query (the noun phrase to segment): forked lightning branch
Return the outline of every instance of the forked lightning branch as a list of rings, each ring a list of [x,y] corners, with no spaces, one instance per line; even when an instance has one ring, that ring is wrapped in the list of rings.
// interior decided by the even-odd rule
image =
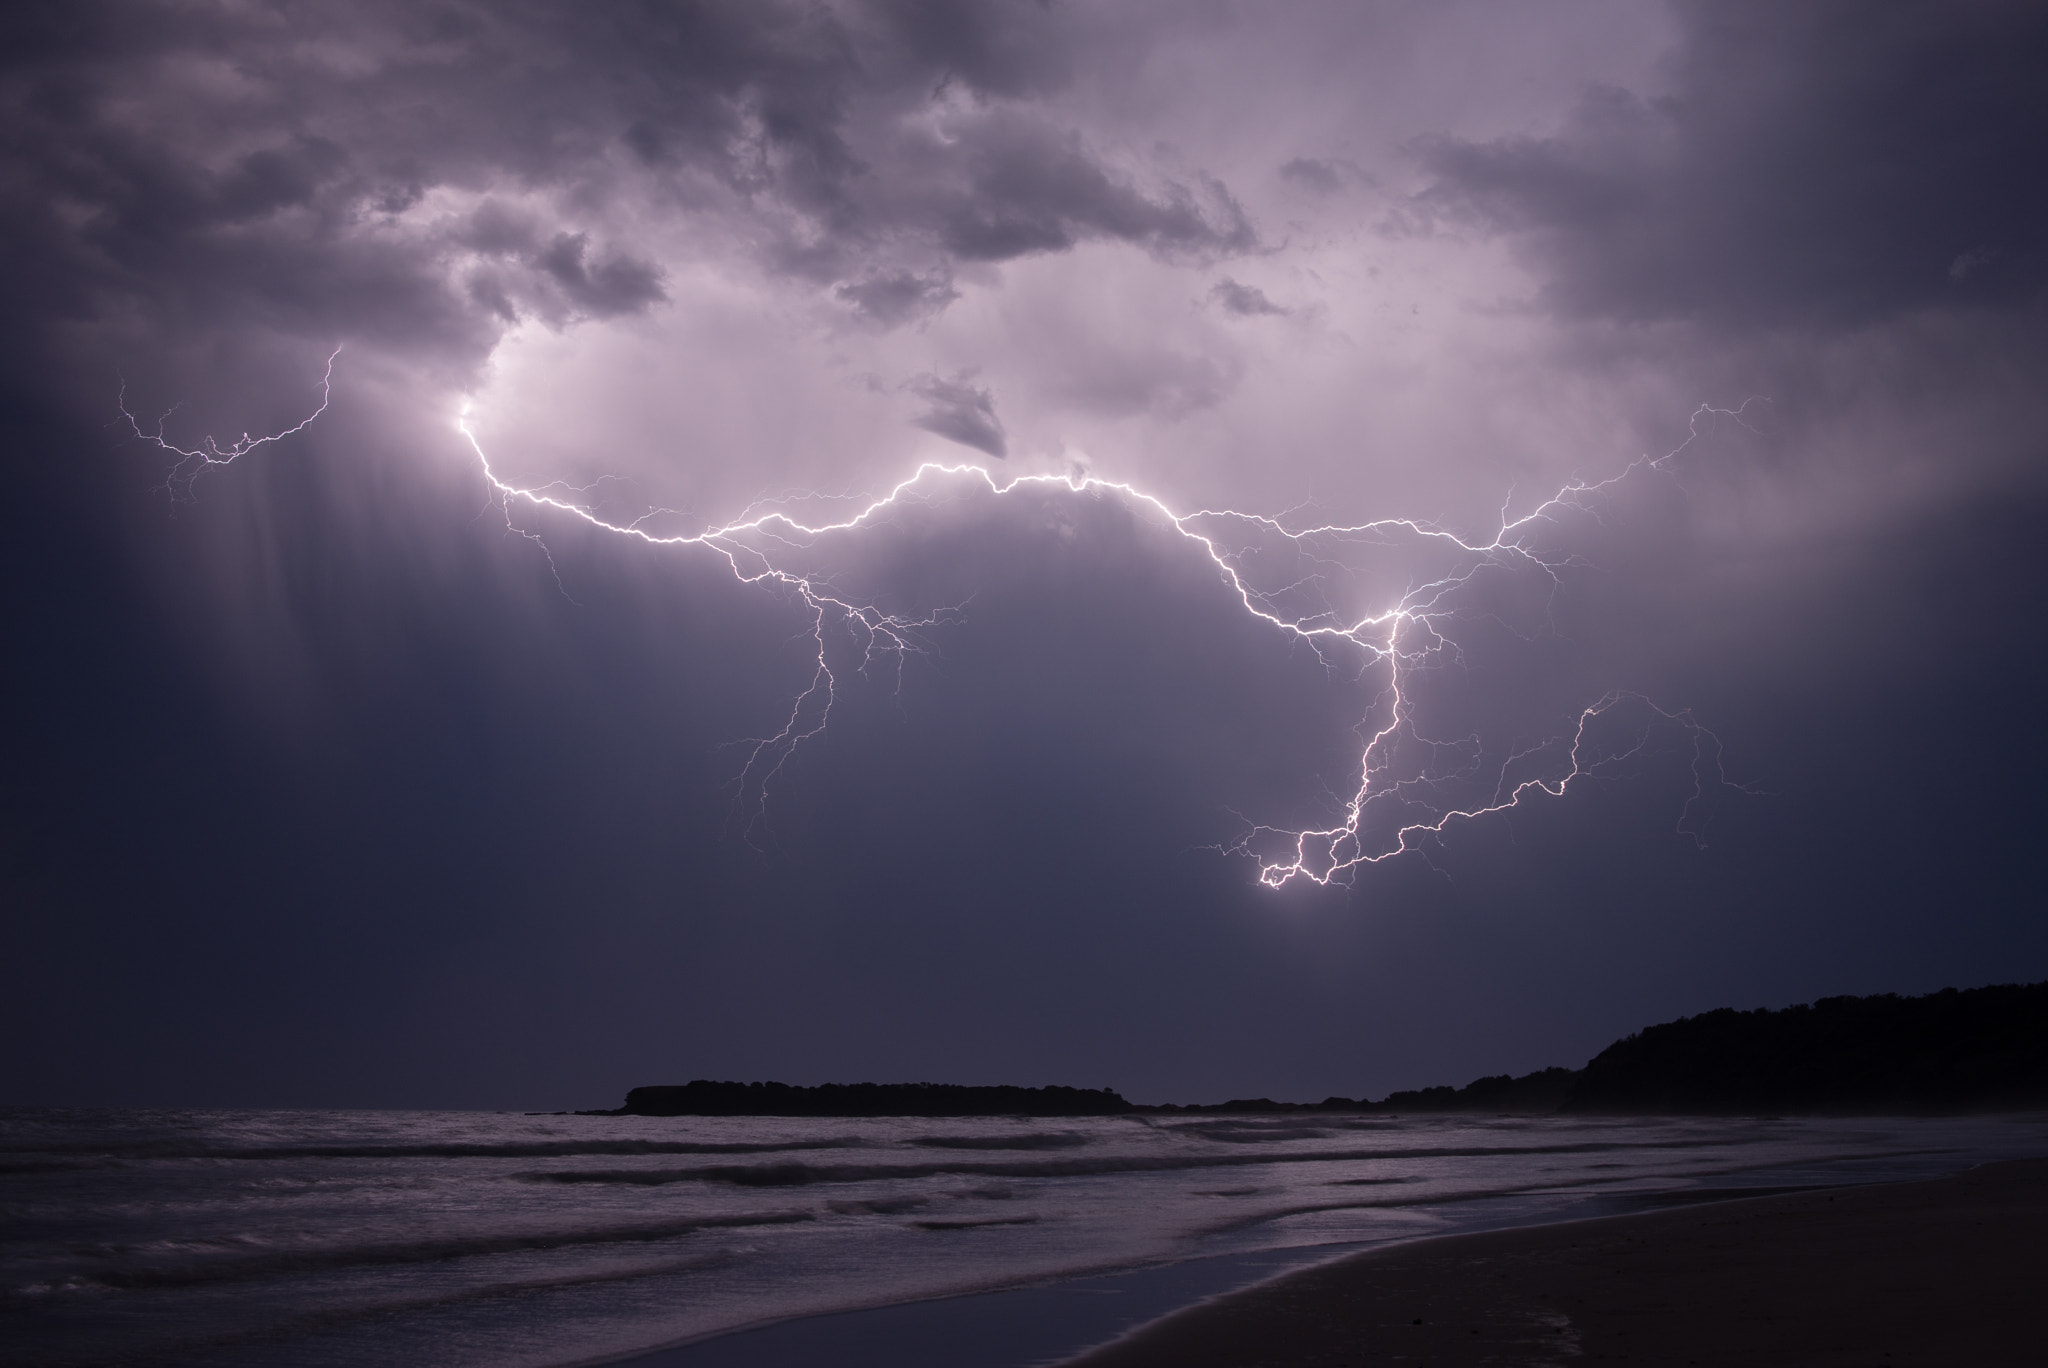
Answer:
[[[1272,631],[1276,646],[1308,646],[1326,663],[1377,685],[1368,713],[1357,721],[1357,758],[1327,825],[1294,829],[1250,822],[1226,848],[1256,861],[1263,885],[1349,883],[1360,869],[1423,850],[1458,826],[1546,798],[1559,799],[1589,779],[1620,773],[1655,748],[1688,751],[1691,782],[1676,828],[1698,841],[1709,796],[1727,786],[1718,738],[1684,711],[1669,710],[1634,692],[1609,692],[1564,718],[1549,736],[1489,758],[1476,737],[1431,738],[1418,731],[1417,701],[1433,671],[1456,662],[1458,622],[1472,615],[1467,592],[1485,574],[1533,576],[1553,594],[1571,558],[1542,545],[1541,532],[1568,517],[1587,515],[1624,480],[1661,472],[1685,447],[1658,458],[1642,458],[1605,482],[1571,482],[1520,518],[1503,514],[1494,533],[1480,541],[1411,518],[1297,527],[1273,517],[1226,508],[1181,511],[1136,485],[1087,475],[1028,474],[1000,477],[981,464],[927,462],[844,520],[808,524],[783,508],[750,511],[739,520],[689,533],[666,534],[604,516],[561,483],[529,488],[502,476],[476,436],[466,403],[456,422],[509,529],[540,540],[520,512],[557,514],[650,546],[702,551],[743,583],[778,590],[803,607],[814,652],[811,677],[795,695],[779,731],[750,741],[738,783],[751,828],[798,752],[824,735],[844,680],[831,662],[833,639],[852,642],[863,670],[881,655],[900,663],[960,610],[947,606],[906,615],[836,588],[836,577],[799,565],[838,540],[874,534],[884,516],[911,501],[929,502],[949,487],[983,490],[999,499],[1026,490],[1120,499],[1189,543],[1213,568],[1232,601]],[[173,491],[309,427],[328,407],[338,349],[321,379],[319,405],[302,421],[272,434],[180,448],[165,435],[169,414],[147,428],[122,404],[121,412],[135,436],[174,458],[165,480]],[[1361,555],[1400,544],[1428,551],[1439,569],[1366,611],[1346,613],[1317,589]],[[1246,563],[1253,549],[1290,549],[1297,566],[1277,587],[1256,585]],[[1741,420],[1742,412],[1701,407],[1693,420],[1712,413]],[[1417,765],[1414,754],[1450,758]]]

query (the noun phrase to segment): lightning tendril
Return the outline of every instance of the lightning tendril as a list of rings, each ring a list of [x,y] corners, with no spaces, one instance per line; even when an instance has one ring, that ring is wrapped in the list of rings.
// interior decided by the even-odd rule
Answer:
[[[765,815],[769,790],[801,748],[826,732],[842,680],[827,647],[835,637],[857,646],[860,672],[885,656],[896,663],[928,649],[932,632],[958,616],[958,606],[913,615],[890,611],[836,587],[831,577],[793,564],[822,539],[874,529],[885,514],[950,483],[983,490],[998,498],[1033,489],[1117,498],[1171,530],[1205,557],[1238,607],[1288,642],[1308,647],[1329,667],[1382,672],[1378,695],[1355,729],[1360,742],[1348,792],[1335,796],[1336,822],[1320,828],[1291,829],[1252,822],[1221,850],[1255,860],[1264,886],[1349,884],[1363,868],[1421,851],[1453,827],[1566,793],[1589,780],[1618,772],[1665,741],[1689,750],[1692,781],[1676,830],[1703,845],[1705,805],[1719,788],[1745,789],[1725,776],[1720,738],[1684,710],[1668,710],[1636,692],[1614,690],[1586,705],[1549,736],[1487,766],[1477,736],[1445,741],[1424,736],[1416,724],[1417,679],[1459,654],[1448,626],[1463,614],[1458,599],[1487,570],[1516,570],[1541,577],[1555,593],[1574,558],[1543,547],[1539,533],[1569,513],[1597,517],[1599,500],[1640,471],[1662,472],[1699,437],[1701,418],[1712,416],[1744,423],[1752,399],[1734,410],[1700,405],[1685,443],[1660,458],[1642,457],[1605,481],[1569,483],[1520,518],[1503,511],[1491,537],[1478,541],[1414,518],[1294,527],[1282,518],[1221,507],[1182,512],[1137,485],[1082,473],[999,476],[978,463],[928,462],[841,521],[810,524],[780,507],[752,508],[735,521],[685,534],[650,531],[647,516],[616,522],[578,499],[587,492],[557,482],[530,488],[501,476],[471,426],[466,402],[456,423],[509,530],[540,543],[514,509],[564,513],[602,531],[655,546],[699,548],[717,557],[740,583],[784,590],[808,613],[813,672],[775,733],[746,741],[736,800],[750,837]],[[1321,591],[1327,572],[1345,568],[1345,551],[1406,541],[1444,554],[1449,566],[1373,611],[1341,613]],[[299,423],[268,435],[180,448],[164,435],[173,408],[148,429],[121,403],[121,413],[135,437],[173,456],[165,488],[186,493],[197,478],[308,428],[328,408],[338,348],[327,360],[317,408]],[[1306,570],[1276,589],[1256,587],[1246,562],[1274,543],[1293,550]],[[1449,768],[1403,761],[1414,750],[1458,757]],[[1475,795],[1456,802],[1435,799],[1448,786]],[[1306,594],[1312,601],[1305,612],[1284,606]]]

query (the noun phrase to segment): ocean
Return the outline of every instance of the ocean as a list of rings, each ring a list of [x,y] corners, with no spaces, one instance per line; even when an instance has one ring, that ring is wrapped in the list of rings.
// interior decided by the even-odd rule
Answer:
[[[726,1363],[1014,1368],[1057,1360],[1183,1303],[1301,1262],[1386,1242],[1769,1190],[1940,1175],[1993,1159],[2048,1153],[2048,1116],[1824,1119],[1402,1117],[1183,1114],[1095,1118],[653,1118],[453,1112],[6,1110],[0,1119],[0,1364],[335,1368],[564,1368],[664,1350],[644,1368],[718,1368]]]

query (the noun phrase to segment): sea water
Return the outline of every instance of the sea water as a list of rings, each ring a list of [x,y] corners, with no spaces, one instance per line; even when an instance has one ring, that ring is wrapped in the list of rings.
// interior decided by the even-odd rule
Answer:
[[[1454,1230],[1528,1223],[1747,1191],[1937,1175],[1987,1160],[2048,1152],[2048,1117],[1853,1119],[1572,1119],[1179,1114],[1100,1118],[655,1118],[406,1112],[0,1111],[0,1364],[143,1364],[540,1368],[598,1362],[777,1322],[1009,1288],[1136,1289],[1196,1296],[1210,1285],[1174,1270],[1226,1268],[1239,1281],[1290,1260]],[[1015,1294],[942,1304],[968,1325],[947,1361],[968,1368],[1035,1361],[998,1334],[975,1335],[973,1315],[1026,1314]],[[1124,1327],[1097,1314],[1060,1353]],[[805,1359],[832,1368],[832,1338],[812,1338]],[[718,1340],[673,1360],[715,1362]]]

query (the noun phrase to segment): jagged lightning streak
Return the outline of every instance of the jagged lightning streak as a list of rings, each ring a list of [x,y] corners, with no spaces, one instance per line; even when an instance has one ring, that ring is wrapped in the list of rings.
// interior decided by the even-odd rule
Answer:
[[[741,583],[779,587],[792,593],[810,612],[815,668],[808,686],[793,700],[786,722],[776,734],[746,742],[750,750],[738,780],[740,809],[765,810],[767,789],[801,745],[825,731],[840,681],[829,660],[828,634],[836,628],[850,634],[862,649],[860,669],[865,670],[879,652],[901,658],[923,648],[922,634],[949,618],[951,609],[915,618],[889,613],[836,592],[821,578],[776,565],[762,545],[793,537],[814,539],[825,534],[857,529],[916,484],[926,468],[848,521],[817,527],[805,526],[778,509],[690,535],[662,535],[647,530],[644,519],[623,523],[608,520],[581,503],[549,491],[586,492],[558,484],[528,488],[500,477],[468,422],[469,404],[465,403],[455,423],[474,453],[486,483],[506,515],[508,529],[526,536],[534,535],[514,522],[511,510],[518,504],[567,513],[603,530],[653,545],[702,547],[719,556]]]
[[[915,616],[892,612],[834,587],[829,577],[787,563],[824,538],[873,529],[885,514],[949,481],[980,487],[999,498],[1031,487],[1110,495],[1148,513],[1204,555],[1241,609],[1333,666],[1339,653],[1356,659],[1359,672],[1384,669],[1382,692],[1357,728],[1362,742],[1350,792],[1339,800],[1341,820],[1327,827],[1293,830],[1254,824],[1224,849],[1255,859],[1264,886],[1348,884],[1359,869],[1417,851],[1456,824],[1506,812],[1541,795],[1560,799],[1577,784],[1613,772],[1649,750],[1658,734],[1674,735],[1691,747],[1693,787],[1677,829],[1700,840],[1696,814],[1712,788],[1727,787],[1719,739],[1684,711],[1668,711],[1636,693],[1612,692],[1583,708],[1550,739],[1515,751],[1488,770],[1490,788],[1479,782],[1484,752],[1475,736],[1445,743],[1422,736],[1414,721],[1414,680],[1459,650],[1447,629],[1460,615],[1456,597],[1487,569],[1519,569],[1544,577],[1555,591],[1572,558],[1542,550],[1535,534],[1570,512],[1597,516],[1595,501],[1640,470],[1662,471],[1699,436],[1700,418],[1713,414],[1744,423],[1748,403],[1733,411],[1701,405],[1686,443],[1662,457],[1640,459],[1604,482],[1571,482],[1519,519],[1503,512],[1494,534],[1482,542],[1412,518],[1291,528],[1278,518],[1225,508],[1177,512],[1158,496],[1125,482],[1081,474],[1023,474],[1000,479],[982,464],[928,462],[843,520],[810,525],[777,506],[693,533],[657,534],[642,517],[625,523],[603,516],[576,496],[589,493],[561,483],[526,487],[501,475],[473,431],[466,402],[456,422],[510,531],[538,540],[513,514],[517,507],[565,514],[603,531],[654,546],[700,548],[718,557],[740,583],[780,588],[806,608],[813,651],[813,673],[777,733],[752,740],[738,782],[740,807],[764,815],[770,786],[801,747],[825,732],[842,680],[831,659],[834,634],[858,647],[860,672],[884,654],[900,664],[958,610],[945,608]],[[1449,555],[1453,565],[1373,612],[1345,615],[1326,604],[1311,612],[1288,611],[1281,601],[1322,582],[1317,569],[1271,591],[1253,585],[1243,564],[1261,539],[1279,539],[1312,565],[1336,565],[1343,546],[1388,545],[1402,537]],[[174,454],[186,481],[306,427],[326,408],[334,358],[330,356],[319,409],[296,426],[266,437],[181,449],[129,418],[136,436]],[[1398,753],[1404,744],[1467,755],[1462,769],[1402,774]],[[1457,784],[1483,790],[1477,799],[1432,804],[1429,792]],[[1618,721],[1627,744],[1603,743],[1594,733]]]
[[[212,436],[206,436],[196,448],[179,448],[165,437],[166,424],[180,406],[175,404],[159,416],[153,431],[145,431],[139,419],[125,406],[126,388],[124,381],[117,402],[118,410],[135,437],[177,457],[166,473],[164,491],[174,496],[189,492],[193,483],[211,469],[227,466],[265,446],[301,432],[327,411],[330,402],[334,364],[344,348],[337,346],[327,359],[320,384],[320,403],[308,416],[292,426],[258,438],[244,432],[241,437],[222,448]]]

